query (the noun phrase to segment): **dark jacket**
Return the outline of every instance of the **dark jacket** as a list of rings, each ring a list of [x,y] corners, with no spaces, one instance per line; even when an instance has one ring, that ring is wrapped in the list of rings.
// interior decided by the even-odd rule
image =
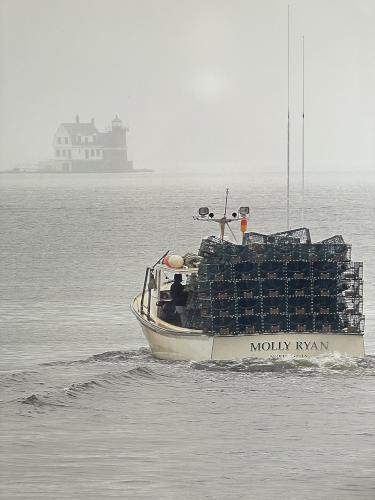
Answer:
[[[186,306],[187,298],[187,292],[184,291],[184,287],[181,283],[177,282],[173,282],[170,289],[171,297],[175,306]]]

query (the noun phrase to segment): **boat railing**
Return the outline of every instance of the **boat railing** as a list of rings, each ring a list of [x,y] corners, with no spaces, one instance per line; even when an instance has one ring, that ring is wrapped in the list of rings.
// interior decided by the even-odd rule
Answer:
[[[169,252],[169,250],[163,254],[152,267],[148,266],[146,270],[143,287],[141,298],[140,309],[141,314],[145,314],[145,306],[144,301],[145,303],[146,288],[148,291],[147,309],[146,312],[148,321],[151,319],[151,293],[153,288],[155,288],[155,283],[154,270],[156,266],[162,262],[164,258]]]
[[[152,268],[148,267],[147,266],[146,271],[144,281],[141,298],[140,309],[141,314],[144,314],[144,302],[146,291],[146,289],[148,282],[150,270]],[[147,316],[149,319],[150,311],[150,300],[148,301],[147,312]]]

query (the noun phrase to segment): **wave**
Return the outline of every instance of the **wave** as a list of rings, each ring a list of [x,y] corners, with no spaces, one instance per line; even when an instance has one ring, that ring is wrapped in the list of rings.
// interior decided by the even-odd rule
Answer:
[[[89,381],[78,383],[73,383],[68,387],[64,389],[65,393],[69,396],[74,397],[78,397],[80,393],[84,392],[88,390],[103,387],[103,384],[95,380],[89,380]]]
[[[137,349],[125,351],[109,351],[102,353],[93,355],[87,358],[83,362],[120,362],[134,359],[143,358],[151,358],[151,354],[150,349],[143,347]]]
[[[35,408],[37,409],[44,407],[61,407],[66,406],[63,404],[58,402],[54,402],[49,399],[51,397],[48,395],[43,395],[31,394],[31,395],[20,400],[21,403],[26,405],[30,405]]]
[[[31,376],[32,377],[39,374],[37,371],[26,371],[4,372],[0,374],[0,387],[6,388],[8,387],[12,387],[16,384],[22,385],[28,382]]]
[[[134,379],[153,379],[151,380],[167,377],[169,376],[165,374],[158,373],[146,367],[144,367],[140,366],[132,369],[126,373]]]
[[[46,407],[62,407],[67,406],[72,398],[78,398],[87,394],[93,393],[95,398],[98,391],[107,390],[109,386],[117,386],[125,381],[131,382],[134,381],[156,380],[164,376],[146,367],[140,366],[125,371],[111,372],[98,374],[96,378],[80,382],[74,382],[67,387],[63,388],[57,388],[44,394],[32,394],[19,400],[22,404],[30,405],[36,409],[40,409]]]
[[[82,393],[94,389],[104,388],[109,385],[117,385],[125,380],[151,379],[153,380],[159,377],[159,374],[145,367],[138,367],[125,371],[113,373],[110,372],[100,375],[95,379],[79,383],[74,383],[64,389],[65,393],[70,396],[76,397]]]
[[[47,367],[52,366],[66,366],[78,364],[109,362],[111,363],[142,359],[146,361],[149,359],[153,361],[149,348],[141,347],[136,349],[123,351],[106,351],[102,353],[92,355],[88,357],[83,359],[73,360],[60,360],[42,363],[38,366],[43,366]]]

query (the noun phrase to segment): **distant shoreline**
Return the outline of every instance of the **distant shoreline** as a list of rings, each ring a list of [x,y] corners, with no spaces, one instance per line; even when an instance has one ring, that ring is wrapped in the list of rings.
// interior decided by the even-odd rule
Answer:
[[[73,175],[82,174],[103,174],[101,173],[108,174],[115,174],[119,173],[124,174],[140,173],[151,172],[155,171],[152,169],[133,169],[135,170],[123,171],[109,171],[87,172],[74,172],[52,171],[28,171],[6,170],[0,170],[0,174],[15,174],[20,175],[25,174],[29,175],[30,174],[56,174],[60,175],[75,174]]]

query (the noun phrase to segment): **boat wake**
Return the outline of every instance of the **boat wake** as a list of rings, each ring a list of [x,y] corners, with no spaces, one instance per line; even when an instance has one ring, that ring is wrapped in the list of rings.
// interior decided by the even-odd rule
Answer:
[[[289,357],[281,359],[274,359],[266,360],[253,358],[234,361],[215,361],[191,362],[190,364],[193,369],[201,370],[225,372],[263,373],[291,373],[302,376],[310,375],[317,375],[331,373],[348,373],[352,375],[364,375],[375,376],[375,356],[371,355],[361,358],[355,358],[348,356],[335,353],[336,354],[326,354],[318,357],[300,358]]]
[[[190,367],[196,370],[240,372],[298,372],[303,375],[307,372],[321,373],[326,372],[347,372],[371,375],[375,375],[375,355],[369,355],[362,358],[357,358],[337,353],[329,353],[314,357],[295,357],[289,356],[282,358],[268,359],[250,358],[239,360],[230,360],[220,361],[216,360],[206,361],[168,361],[154,358],[148,348],[142,347],[134,350],[116,351],[108,351],[92,355],[83,359],[68,361],[56,361],[44,363],[39,366],[63,366],[107,363],[112,364],[131,362],[146,364],[175,366]],[[134,372],[148,371],[147,368],[137,367]],[[125,373],[131,374],[132,370]]]
[[[115,397],[116,391],[121,390],[122,394],[132,392],[137,393],[141,385],[164,384],[166,380],[173,380],[173,383],[185,382],[190,378],[194,378],[194,373],[200,372],[202,377],[209,378],[212,372],[227,374],[265,374],[302,377],[311,376],[375,376],[375,355],[369,355],[363,358],[355,358],[338,354],[325,354],[318,357],[273,359],[267,360],[254,358],[232,361],[166,361],[155,359],[147,348],[141,348],[136,350],[114,351],[107,351],[78,360],[43,363],[38,371],[8,373],[1,381],[1,385],[9,390],[9,395],[14,394],[7,402],[28,406],[27,413],[51,411],[60,407],[69,407],[79,401],[79,406],[84,401],[95,400],[99,397]],[[65,386],[63,379],[74,379]],[[19,396],[15,398],[14,393],[20,390]],[[71,370],[59,369],[70,366]],[[44,388],[39,392],[41,384]]]

